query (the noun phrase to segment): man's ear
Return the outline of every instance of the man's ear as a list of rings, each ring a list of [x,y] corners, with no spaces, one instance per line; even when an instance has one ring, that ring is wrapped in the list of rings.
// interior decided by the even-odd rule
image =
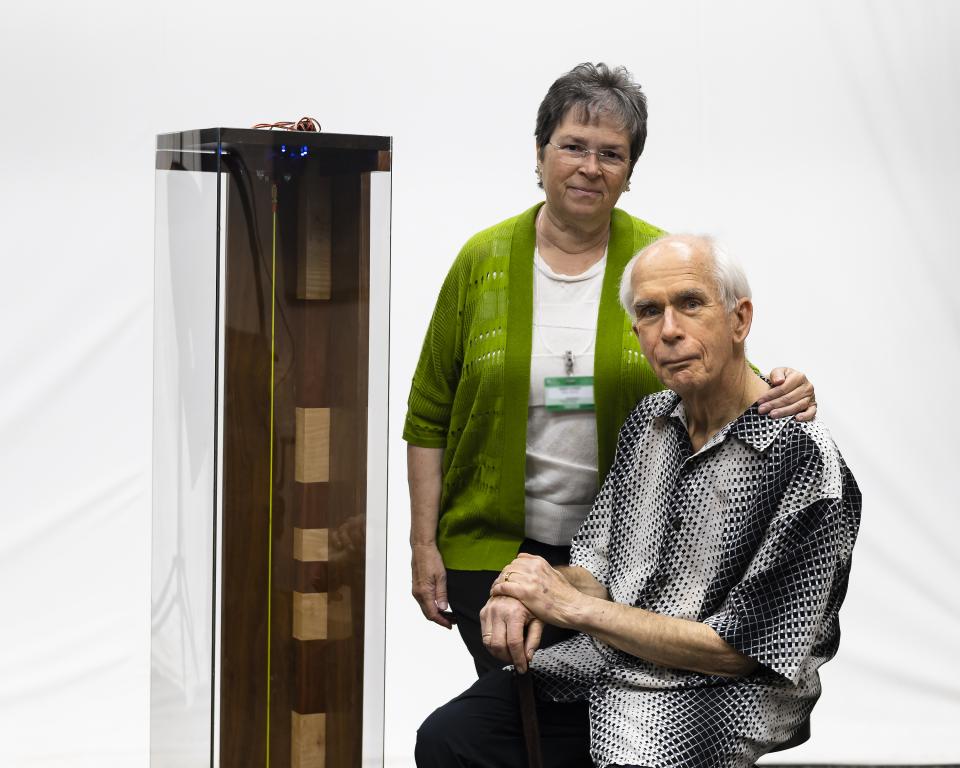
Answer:
[[[749,334],[752,325],[753,311],[753,306],[752,301],[748,298],[740,298],[730,314],[731,328],[735,343],[743,343]]]

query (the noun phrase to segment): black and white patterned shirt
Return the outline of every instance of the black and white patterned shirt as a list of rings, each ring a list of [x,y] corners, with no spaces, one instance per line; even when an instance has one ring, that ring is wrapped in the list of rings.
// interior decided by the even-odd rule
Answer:
[[[661,667],[582,634],[536,653],[532,664],[541,696],[555,700],[589,700],[592,754],[597,766],[624,764],[656,768],[702,766],[752,766],[759,756],[791,736],[809,714],[821,690],[817,668],[836,654],[839,638],[838,612],[846,590],[852,550],[860,519],[861,496],[858,487],[824,426],[759,415],[755,404],[693,453],[679,396],[667,390],[643,399],[621,429],[615,463],[573,543],[571,564],[586,568],[608,589],[611,600],[661,614],[707,623],[730,645],[762,665],[748,677],[730,678]]]

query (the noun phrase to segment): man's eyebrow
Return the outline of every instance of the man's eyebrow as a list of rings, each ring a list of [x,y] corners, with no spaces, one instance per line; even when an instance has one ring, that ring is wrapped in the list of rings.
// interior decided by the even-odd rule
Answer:
[[[660,305],[652,299],[640,299],[635,301],[633,306],[635,311],[638,312],[643,309],[650,307],[656,307]]]
[[[709,297],[703,289],[695,288],[688,288],[680,291],[672,297],[672,301],[683,301],[689,299],[695,299],[703,301],[707,301]]]

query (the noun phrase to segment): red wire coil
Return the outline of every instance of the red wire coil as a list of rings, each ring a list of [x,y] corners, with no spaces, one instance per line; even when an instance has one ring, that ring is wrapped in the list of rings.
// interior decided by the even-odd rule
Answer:
[[[287,121],[280,121],[272,123],[258,123],[253,126],[254,129],[266,129],[271,130],[275,129],[292,131],[321,132],[321,127],[318,121],[311,117],[301,117],[297,122]]]

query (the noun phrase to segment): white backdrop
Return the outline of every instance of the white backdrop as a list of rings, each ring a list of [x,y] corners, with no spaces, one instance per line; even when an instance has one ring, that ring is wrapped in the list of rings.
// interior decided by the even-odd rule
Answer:
[[[474,232],[535,202],[533,132],[535,109],[552,79],[581,60],[626,64],[649,93],[650,138],[622,207],[667,229],[716,233],[746,263],[758,307],[749,356],[763,368],[786,363],[806,371],[816,385],[822,412],[865,492],[864,517],[846,606],[840,655],[823,670],[825,693],[813,717],[813,739],[776,762],[960,762],[954,727],[960,720],[960,578],[955,391],[960,374],[960,301],[957,297],[960,184],[960,4],[950,0],[849,2],[672,2],[420,4],[215,2],[154,4],[54,1],[6,7],[0,20],[0,123],[2,127],[0,341],[0,766],[147,766],[153,201],[153,137],[158,132],[316,116],[327,130],[395,136],[389,564],[386,751],[390,766],[410,766],[415,727],[428,712],[468,684],[472,666],[456,638],[423,621],[408,594],[404,446],[399,439],[407,387],[436,290],[459,245]]]

